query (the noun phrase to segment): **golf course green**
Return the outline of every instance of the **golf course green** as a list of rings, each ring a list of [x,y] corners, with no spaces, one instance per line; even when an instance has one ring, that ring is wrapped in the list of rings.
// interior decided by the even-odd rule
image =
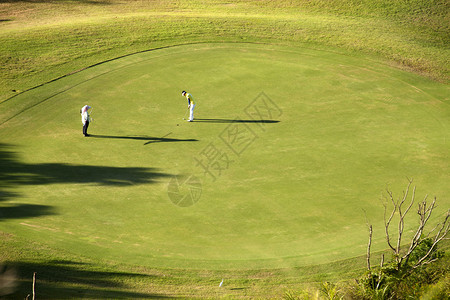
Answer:
[[[1,230],[66,252],[94,259],[148,267],[216,270],[288,268],[333,262],[365,255],[368,239],[367,220],[374,224],[373,251],[386,249],[382,223],[386,188],[400,196],[410,177],[415,181],[419,201],[427,194],[444,202],[435,209],[431,222],[435,222],[447,211],[450,191],[449,137],[450,124],[449,87],[361,55],[269,44],[235,43],[194,43],[141,52],[101,63],[49,82],[0,103]],[[83,137],[79,109],[86,104],[93,107],[89,137]],[[187,100],[180,94],[184,89],[192,94],[196,102],[194,123],[186,122]],[[410,222],[405,232],[410,233],[416,223]]]

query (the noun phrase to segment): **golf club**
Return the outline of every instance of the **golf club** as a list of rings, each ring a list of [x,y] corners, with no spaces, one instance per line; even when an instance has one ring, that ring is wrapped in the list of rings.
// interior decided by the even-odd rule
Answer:
[[[90,113],[89,116],[90,122],[93,122],[92,114],[93,112],[93,108],[92,108]]]
[[[185,113],[185,114],[183,118],[183,120],[187,120],[185,118],[187,113],[189,110],[189,108],[188,108]]]

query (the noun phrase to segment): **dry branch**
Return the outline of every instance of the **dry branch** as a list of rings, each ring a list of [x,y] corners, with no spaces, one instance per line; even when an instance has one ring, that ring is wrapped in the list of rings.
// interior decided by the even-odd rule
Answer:
[[[448,239],[448,235],[450,228],[450,210],[448,210],[443,222],[438,224],[427,234],[423,233],[427,224],[436,206],[436,196],[431,203],[427,203],[427,194],[424,198],[423,201],[419,203],[417,213],[419,217],[419,224],[416,231],[411,239],[407,250],[403,252],[401,247],[405,244],[402,240],[404,238],[405,218],[410,211],[415,201],[416,193],[416,187],[414,186],[411,193],[411,187],[413,181],[408,179],[408,185],[402,196],[396,200],[392,192],[387,190],[388,199],[384,204],[384,221],[386,240],[389,247],[393,252],[395,261],[397,265],[396,268],[397,272],[402,272],[403,276],[407,276],[415,269],[421,266],[435,261],[438,257],[434,255],[438,244],[443,240]],[[408,263],[415,249],[421,244],[431,239],[431,245],[425,254],[423,254],[411,265]],[[396,245],[392,245],[392,237],[390,233],[390,228],[397,212],[398,212],[398,221],[397,232],[398,236]],[[372,240],[372,225],[367,224],[369,231],[369,241],[367,251],[367,265],[369,272],[371,268],[370,261],[370,251]],[[404,208],[407,198],[411,194],[411,200],[405,210]],[[392,210],[388,217],[388,203],[392,202]],[[381,261],[382,268],[384,261]]]

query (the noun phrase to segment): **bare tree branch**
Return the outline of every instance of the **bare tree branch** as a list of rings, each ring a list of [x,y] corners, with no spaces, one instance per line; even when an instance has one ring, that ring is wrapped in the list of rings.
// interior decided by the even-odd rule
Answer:
[[[392,192],[391,193],[388,189],[387,192],[394,207],[388,220],[386,221],[387,204],[384,204],[384,215],[385,231],[387,242],[389,247],[395,252],[395,248],[392,245],[390,240],[389,227],[395,213],[397,209],[397,206],[394,200]]]
[[[369,271],[371,270],[370,259],[371,248],[372,238],[372,233],[373,233],[372,229],[372,225],[369,225],[369,240],[367,250],[367,267]]]
[[[413,204],[415,199],[415,193],[416,187],[413,188],[413,191],[411,201],[404,213],[402,213],[402,207],[405,202],[407,197],[409,193],[410,187],[412,183],[412,180],[409,180],[409,183],[407,187],[406,191],[404,191],[401,201],[397,202],[397,209],[399,212],[398,236],[397,242],[397,246],[395,251],[396,259],[399,266],[404,258],[400,256],[401,247],[401,243],[403,235],[404,229],[404,220],[406,215],[409,211]]]
[[[438,259],[435,254],[438,244],[443,240],[448,239],[448,235],[450,228],[450,209],[447,213],[444,222],[436,225],[429,234],[424,234],[425,228],[436,206],[436,196],[431,203],[427,202],[428,195],[419,203],[417,212],[419,219],[419,224],[410,241],[408,249],[403,252],[401,248],[405,243],[403,242],[405,226],[405,218],[410,211],[415,201],[416,193],[416,186],[412,187],[413,180],[408,178],[408,183],[406,189],[401,196],[396,200],[392,192],[388,190],[386,200],[383,204],[384,208],[384,221],[386,240],[389,247],[393,252],[395,261],[397,265],[396,270],[403,273],[405,277],[414,270],[422,265],[428,264]],[[414,251],[421,244],[429,240],[426,247],[431,244],[426,250],[427,253],[423,254],[414,261],[413,267],[408,263],[411,258]],[[397,239],[395,247],[392,243],[392,237],[390,233],[390,227],[398,211],[398,216]],[[369,230],[369,242],[367,250],[367,266],[369,270],[371,269],[370,262],[370,251],[372,240],[372,226],[367,222]],[[388,217],[388,202],[392,202],[392,210]],[[406,208],[404,207],[409,196],[412,198]],[[381,261],[382,268],[384,261]]]
[[[447,239],[446,236],[447,236],[450,229],[450,224],[449,220],[450,216],[450,210],[448,211],[447,212],[446,217],[444,221],[441,225],[439,229],[439,230],[435,236],[433,243],[427,253],[420,259],[418,261],[413,267],[413,269],[414,269],[424,264],[426,264],[431,263],[431,262],[436,260],[438,258],[431,258],[430,255],[434,252],[436,247],[438,243],[445,239]],[[431,206],[434,207],[434,205]]]
[[[367,267],[369,271],[371,270],[370,257],[371,252],[372,234],[372,226],[373,225],[369,224],[369,220],[368,220],[366,211],[364,210],[363,209],[366,219],[366,225],[368,226],[369,230],[369,240],[367,250]]]
[[[426,203],[427,195],[424,199],[419,205],[418,211],[419,219],[419,226],[412,239],[409,248],[407,252],[403,255],[402,260],[405,260],[405,265],[408,263],[410,255],[414,250],[425,238],[423,238],[423,233],[425,226],[428,221],[435,206],[436,199],[435,197],[433,201],[427,209],[427,201]]]
[[[384,198],[384,225],[386,240],[389,247],[392,250],[396,264],[396,273],[402,277],[409,276],[413,271],[421,266],[429,264],[439,259],[439,254],[437,251],[437,246],[441,241],[449,239],[448,234],[450,231],[450,210],[448,210],[442,223],[438,223],[433,229],[424,235],[425,228],[430,219],[433,212],[436,207],[436,196],[431,203],[427,202],[428,194],[418,205],[417,214],[419,218],[419,223],[417,228],[410,240],[408,250],[402,251],[401,247],[406,244],[401,240],[404,238],[405,222],[405,218],[410,211],[415,201],[416,193],[416,187],[412,187],[413,180],[408,178],[408,184],[401,197],[396,200],[392,192],[387,189],[387,197]],[[367,247],[367,270],[372,271],[371,261],[370,263],[373,232],[373,228],[366,217],[366,224],[369,230],[369,239]],[[392,242],[393,237],[390,232],[392,222],[397,222],[396,212],[398,212],[398,225],[396,234],[398,235],[395,247]],[[384,256],[382,254],[378,277],[378,283],[376,289],[380,286],[383,276]],[[390,201],[392,205],[392,210],[388,216],[388,204]],[[406,208],[404,209],[405,204],[409,195],[411,199]],[[423,245],[425,247],[421,247],[415,252],[418,246]],[[413,263],[409,263],[410,259],[414,259]]]

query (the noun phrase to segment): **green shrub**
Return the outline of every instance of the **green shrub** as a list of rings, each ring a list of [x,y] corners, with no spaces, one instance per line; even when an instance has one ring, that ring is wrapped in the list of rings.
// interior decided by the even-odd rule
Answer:
[[[418,299],[422,297],[427,297],[424,299],[446,299],[450,281],[447,275],[449,267],[446,264],[436,263],[419,267],[412,272],[408,274],[397,268],[394,262],[392,262],[382,268],[374,268],[366,273],[354,284],[348,288],[344,293],[352,299]],[[414,259],[420,258],[420,252],[428,251],[430,244],[424,243],[424,246],[417,250],[417,255],[412,258],[410,263],[414,263]],[[439,258],[444,257],[444,252],[435,250],[433,255]]]
[[[448,299],[450,295],[449,296],[450,286],[450,277],[444,277],[436,283],[427,287],[421,299],[423,300],[442,299]]]

